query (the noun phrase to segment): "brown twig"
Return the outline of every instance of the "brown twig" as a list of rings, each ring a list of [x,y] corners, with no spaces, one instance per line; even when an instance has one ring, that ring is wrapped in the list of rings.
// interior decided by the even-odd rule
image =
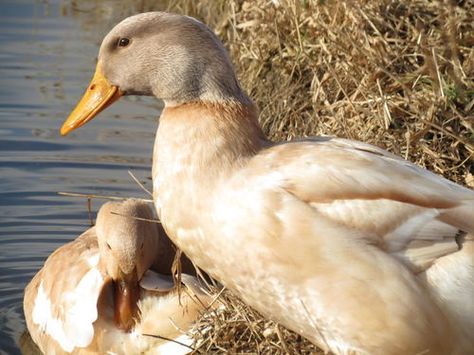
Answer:
[[[158,220],[153,219],[149,219],[140,217],[123,214],[112,211],[110,213],[114,215],[116,215],[133,219],[141,221],[145,221],[147,222],[161,224],[161,221],[157,219]]]
[[[146,188],[138,179],[133,173],[131,170],[128,170],[128,173],[132,178],[139,186],[143,191],[151,197],[153,198],[153,194],[147,189]]]
[[[122,201],[130,198],[131,197],[126,197],[110,196],[106,195],[88,194],[69,192],[58,192],[58,195],[64,196],[77,197],[90,199],[95,198],[100,199],[113,200]],[[153,200],[147,199],[138,198],[134,198],[134,199],[139,200],[143,202],[149,203],[153,203]]]

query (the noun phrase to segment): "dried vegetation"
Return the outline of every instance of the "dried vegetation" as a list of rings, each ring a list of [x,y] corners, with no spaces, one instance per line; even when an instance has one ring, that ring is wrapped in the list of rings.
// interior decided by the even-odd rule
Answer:
[[[214,28],[229,49],[244,87],[260,107],[262,123],[268,135],[278,140],[324,134],[356,139],[378,145],[462,184],[474,186],[469,174],[472,170],[472,159],[474,151],[474,3],[466,1],[392,1],[269,1],[200,1],[198,5],[180,1],[170,7],[197,16]]]

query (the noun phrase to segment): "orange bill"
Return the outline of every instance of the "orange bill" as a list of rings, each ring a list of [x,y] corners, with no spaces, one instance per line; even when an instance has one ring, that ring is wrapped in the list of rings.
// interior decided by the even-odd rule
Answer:
[[[80,127],[92,119],[100,112],[121,97],[123,94],[118,87],[110,84],[103,74],[100,68],[99,64],[88,88],[79,102],[62,126],[60,132],[62,136],[66,135],[75,129]]]
[[[140,297],[140,290],[136,279],[131,281],[121,280],[114,281],[114,317],[115,323],[119,329],[121,329],[127,332],[130,331],[134,324],[138,313],[138,306],[137,304]]]

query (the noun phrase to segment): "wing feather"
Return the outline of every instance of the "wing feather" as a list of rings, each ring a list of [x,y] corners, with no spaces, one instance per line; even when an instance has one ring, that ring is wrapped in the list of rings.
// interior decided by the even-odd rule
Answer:
[[[459,249],[455,239],[460,231],[474,233],[474,192],[430,172],[374,146],[349,140],[330,138],[315,139],[274,146],[265,150],[255,157],[249,166],[263,185],[272,185],[285,190],[318,211],[322,215],[346,228],[361,231],[370,239],[376,238],[379,247],[399,258],[414,270],[419,271],[429,266],[436,259]]]
[[[25,310],[30,330],[34,329],[31,336],[35,339],[43,334],[47,334],[58,343],[64,351],[70,352],[76,347],[85,347],[92,342],[94,334],[93,322],[98,318],[97,302],[107,277],[99,262],[97,241],[95,233],[95,228],[91,228],[75,240],[57,249],[47,260],[42,268],[27,287],[25,298]]]

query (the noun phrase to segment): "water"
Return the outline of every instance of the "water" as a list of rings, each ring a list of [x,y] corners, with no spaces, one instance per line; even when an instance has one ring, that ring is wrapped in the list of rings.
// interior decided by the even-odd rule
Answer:
[[[130,178],[127,171],[132,170],[136,176],[150,187],[151,151],[159,113],[160,103],[152,99],[123,99],[86,126],[64,138],[59,135],[59,127],[82,94],[94,72],[98,46],[103,36],[118,20],[132,13],[148,10],[143,1],[67,1],[1,0],[0,5],[0,264],[0,354],[19,354],[19,338],[25,329],[22,307],[23,288],[54,249],[77,236],[90,225],[85,199],[59,196],[58,191],[141,197],[146,196]],[[93,208],[95,212],[103,201],[93,200]]]

